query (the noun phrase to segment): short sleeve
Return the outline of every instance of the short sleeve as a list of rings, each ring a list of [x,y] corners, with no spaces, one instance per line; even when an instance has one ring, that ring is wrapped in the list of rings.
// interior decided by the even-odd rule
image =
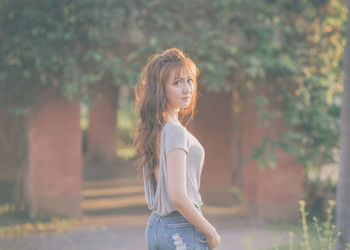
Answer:
[[[165,153],[167,154],[173,150],[176,149],[183,149],[187,154],[188,152],[188,148],[187,135],[185,130],[183,127],[175,125],[176,126],[172,126],[168,127],[166,131],[165,130],[164,143]]]

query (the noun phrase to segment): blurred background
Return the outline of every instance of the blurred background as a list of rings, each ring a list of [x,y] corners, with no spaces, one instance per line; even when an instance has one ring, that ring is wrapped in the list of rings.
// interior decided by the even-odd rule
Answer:
[[[340,111],[343,83],[346,11],[346,0],[317,0],[313,1],[275,0],[193,0],[189,1],[151,0],[82,0],[70,1],[44,0],[0,0],[0,249],[145,249],[144,229],[149,211],[145,203],[142,178],[136,171],[136,152],[132,145],[138,120],[136,112],[133,89],[141,69],[151,55],[173,47],[181,49],[189,55],[199,68],[199,96],[195,116],[186,128],[198,138],[205,149],[206,155],[201,182],[201,192],[204,203],[203,211],[223,235],[223,243],[220,249],[310,249],[333,244],[336,237],[334,227],[334,209],[339,161]],[[305,237],[305,224],[310,226],[309,236]]]

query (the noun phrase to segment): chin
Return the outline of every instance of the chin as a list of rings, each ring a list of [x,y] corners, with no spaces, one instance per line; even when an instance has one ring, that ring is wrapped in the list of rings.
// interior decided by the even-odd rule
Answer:
[[[177,105],[178,109],[184,109],[189,107],[190,105],[190,103],[187,104],[181,103]]]

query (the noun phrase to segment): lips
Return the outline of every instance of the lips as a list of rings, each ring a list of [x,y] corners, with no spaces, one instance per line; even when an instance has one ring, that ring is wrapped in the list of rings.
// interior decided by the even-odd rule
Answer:
[[[187,98],[182,98],[182,100],[187,101],[188,101],[192,98],[188,97],[185,97]]]

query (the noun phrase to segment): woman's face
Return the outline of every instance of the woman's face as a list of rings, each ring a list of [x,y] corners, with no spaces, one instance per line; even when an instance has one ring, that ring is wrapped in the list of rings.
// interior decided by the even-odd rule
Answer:
[[[192,74],[187,70],[181,70],[177,76],[176,74],[178,70],[174,69],[170,73],[165,88],[166,92],[166,96],[168,103],[168,109],[173,109],[178,110],[181,108],[186,108],[189,106],[193,94],[194,86]]]

